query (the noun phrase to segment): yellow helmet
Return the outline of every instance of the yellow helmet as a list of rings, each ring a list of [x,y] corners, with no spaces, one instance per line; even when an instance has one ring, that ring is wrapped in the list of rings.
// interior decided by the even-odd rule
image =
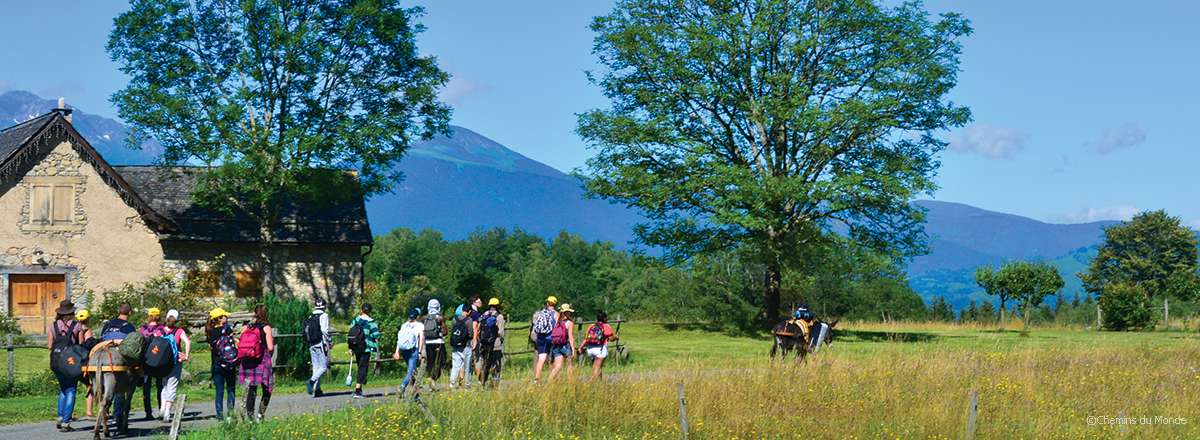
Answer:
[[[488,301],[488,305],[491,306],[496,306],[500,305],[500,300],[497,298],[493,297]]]
[[[548,296],[546,300],[546,303],[551,304],[557,304],[558,301],[556,297],[554,296]]]
[[[157,317],[161,315],[161,310],[158,308],[152,307],[147,310],[147,315],[150,317]]]
[[[75,314],[75,316],[76,320],[81,321],[87,320],[90,316],[90,313],[88,309],[79,309]]]
[[[215,319],[222,316],[226,317],[230,316],[229,313],[222,308],[218,307],[211,310],[209,313],[210,320]]]

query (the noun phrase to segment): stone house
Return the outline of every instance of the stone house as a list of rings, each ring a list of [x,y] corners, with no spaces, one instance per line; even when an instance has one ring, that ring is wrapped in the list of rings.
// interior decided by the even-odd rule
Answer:
[[[192,202],[191,192],[203,167],[110,166],[71,124],[70,110],[58,109],[0,131],[0,309],[17,319],[27,333],[43,333],[59,301],[66,296],[82,306],[90,292],[97,302],[105,293],[161,275],[192,278],[212,297],[257,297],[268,291],[310,299],[321,297],[342,308],[362,288],[362,259],[373,244],[363,198],[359,193],[319,207],[291,202],[284,207],[285,219],[272,233],[276,238],[270,246],[262,246],[258,225],[247,217],[203,208]],[[271,270],[263,270],[262,250],[271,249]]]

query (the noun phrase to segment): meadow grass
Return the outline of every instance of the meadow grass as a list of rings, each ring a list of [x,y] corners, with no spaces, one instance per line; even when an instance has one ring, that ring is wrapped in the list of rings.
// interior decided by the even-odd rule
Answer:
[[[577,372],[577,379],[532,387],[527,380],[526,366],[510,365],[508,381],[497,390],[425,393],[423,397],[436,421],[431,421],[412,403],[395,401],[318,415],[291,416],[259,424],[233,423],[186,434],[189,439],[244,438],[376,439],[380,438],[680,438],[676,383],[684,383],[692,438],[961,438],[965,430],[969,394],[979,392],[977,438],[1200,438],[1200,338],[1190,333],[1114,333],[1038,327],[1028,337],[1011,330],[959,325],[844,323],[834,346],[810,358],[806,364],[767,360],[767,338],[736,337],[686,326],[672,330],[656,325],[626,325],[622,335],[633,351],[629,363],[610,370],[610,380],[599,383],[586,382],[584,369]]]

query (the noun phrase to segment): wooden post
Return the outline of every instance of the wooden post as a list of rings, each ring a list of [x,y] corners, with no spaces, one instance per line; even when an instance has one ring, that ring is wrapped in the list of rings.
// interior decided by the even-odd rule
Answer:
[[[979,396],[978,390],[972,390],[970,393],[970,399],[968,409],[968,416],[966,430],[964,438],[967,440],[974,440],[975,436],[977,415],[977,411]]]
[[[684,388],[683,383],[677,383],[677,394],[679,403],[680,425],[683,440],[687,440],[689,436],[689,431],[686,408]]]
[[[176,440],[179,436],[180,432],[181,420],[184,414],[184,408],[186,404],[187,396],[186,394],[179,394],[176,405],[173,409],[173,418],[171,424],[169,435],[169,440]]]
[[[7,379],[10,388],[15,386],[14,365],[14,358],[13,335],[9,334],[6,339],[7,345]]]
[[[1099,305],[1097,301],[1096,308],[1096,322],[1097,330],[1101,329],[1103,325],[1102,322],[1102,313],[1100,305]]]
[[[1163,305],[1164,323],[1164,327],[1167,331],[1170,329],[1169,316],[1169,304],[1168,299],[1164,297]]]

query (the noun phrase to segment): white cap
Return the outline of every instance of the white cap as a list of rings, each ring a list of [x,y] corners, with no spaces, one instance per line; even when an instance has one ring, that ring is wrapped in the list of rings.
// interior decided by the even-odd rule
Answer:
[[[178,310],[174,309],[170,309],[165,317],[169,318],[179,319],[179,314]]]

